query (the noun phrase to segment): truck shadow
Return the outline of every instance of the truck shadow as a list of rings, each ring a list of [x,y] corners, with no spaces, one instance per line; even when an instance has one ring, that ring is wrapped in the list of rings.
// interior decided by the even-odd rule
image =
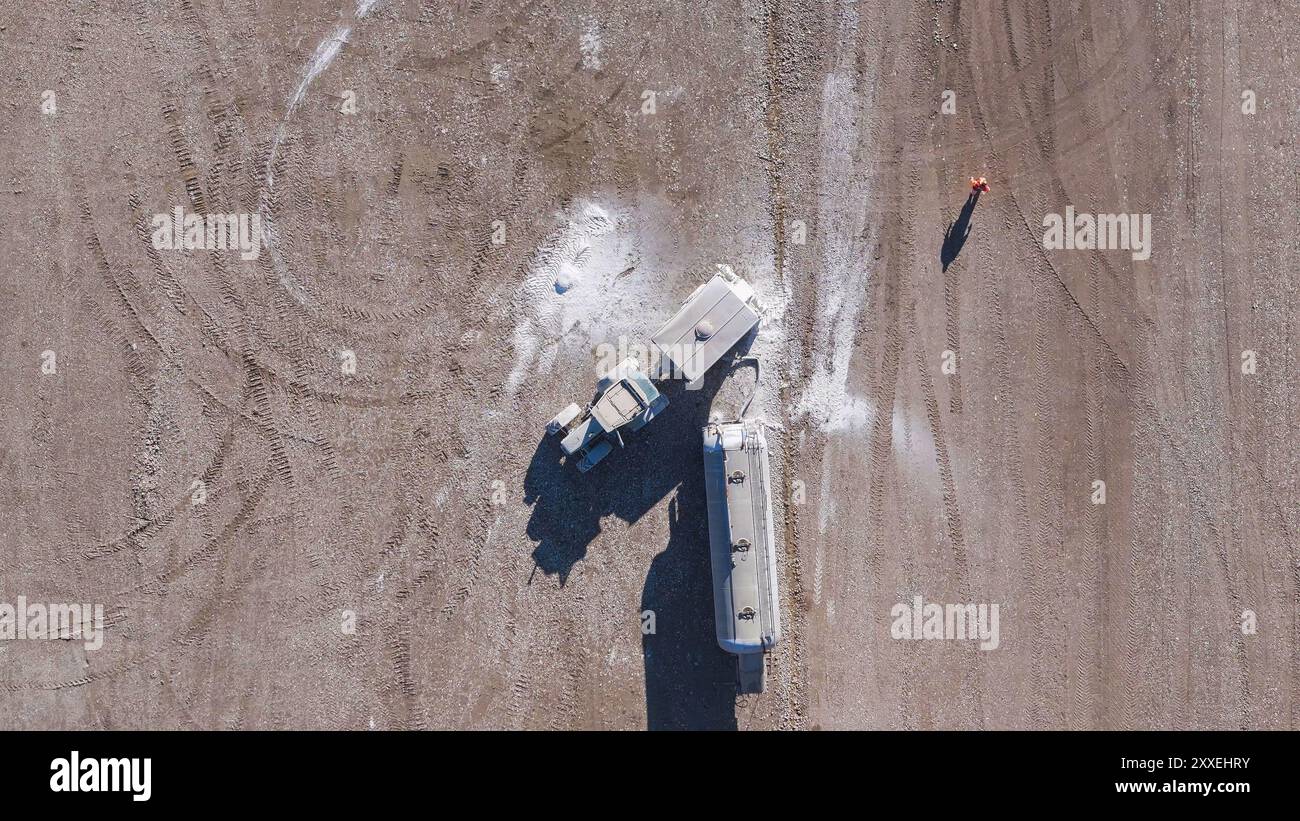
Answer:
[[[667,546],[652,561],[641,596],[641,611],[653,611],[654,632],[643,635],[648,729],[735,729],[735,660],[716,645],[701,434],[717,394],[730,371],[719,366],[707,374],[699,390],[687,390],[679,380],[659,383],[660,391],[669,397],[669,406],[641,431],[624,437],[628,447],[617,449],[585,476],[563,461],[558,441],[545,435],[539,444],[524,478],[524,502],[532,506],[526,534],[536,545],[532,554],[535,572],[558,576],[562,587],[599,533],[601,518],[612,515],[628,523],[635,522],[675,490],[677,496],[669,502],[669,538]]]
[[[532,555],[536,571],[558,576],[561,585],[565,584],[575,564],[585,558],[590,545],[600,532],[600,519],[611,515],[632,524],[686,480],[698,478],[702,494],[701,428],[707,422],[711,404],[725,377],[723,369],[715,369],[698,390],[686,390],[681,381],[659,382],[660,391],[669,398],[669,406],[638,433],[624,433],[625,448],[617,448],[586,474],[579,473],[575,464],[566,463],[556,438],[543,436],[524,477],[524,503],[533,506],[526,533],[536,545]],[[707,550],[707,525],[702,521],[704,540],[701,550]]]

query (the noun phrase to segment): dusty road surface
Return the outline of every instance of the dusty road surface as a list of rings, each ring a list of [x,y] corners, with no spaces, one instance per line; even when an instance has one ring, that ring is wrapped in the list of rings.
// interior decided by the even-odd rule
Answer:
[[[1159,3],[1122,0],[692,3],[309,1],[11,4],[0,12],[0,255],[1,259],[0,602],[102,606],[103,628],[34,640],[0,639],[0,726],[8,728],[1296,728],[1300,702],[1297,406],[1299,18],[1277,0]],[[579,476],[542,429],[559,407],[587,400],[611,352],[633,352],[719,264],[752,281],[767,309],[752,350],[762,357],[756,407],[772,428],[785,632],[762,695],[736,697],[734,661],[715,646],[699,426],[734,410],[755,385],[751,372],[714,372],[699,391],[670,388],[671,407],[589,474]],[[1100,248],[1054,246],[1044,222],[1084,215],[1111,228]],[[245,229],[243,248],[171,230],[188,216]],[[932,632],[927,605],[973,605],[985,633],[954,621]],[[967,202],[969,175],[987,176],[992,190]]]

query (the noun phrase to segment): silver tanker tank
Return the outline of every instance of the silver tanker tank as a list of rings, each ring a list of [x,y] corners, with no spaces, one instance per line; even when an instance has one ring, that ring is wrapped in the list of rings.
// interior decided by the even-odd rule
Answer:
[[[703,429],[703,441],[717,641],[722,649],[738,656],[739,689],[743,693],[762,692],[765,675],[765,657],[781,639],[777,568],[767,447],[763,424],[754,421],[712,422]]]

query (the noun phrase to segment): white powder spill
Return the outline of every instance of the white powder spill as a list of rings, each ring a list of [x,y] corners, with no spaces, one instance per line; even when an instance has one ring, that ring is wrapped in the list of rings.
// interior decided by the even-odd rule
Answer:
[[[279,148],[285,136],[288,122],[305,98],[308,88],[317,77],[328,68],[346,43],[355,23],[365,18],[380,0],[358,0],[352,22],[339,24],[320,42],[304,70],[297,85],[287,101],[285,113],[277,126],[265,170],[266,185],[259,199],[259,208],[262,218],[264,240],[280,283],[300,304],[307,305],[310,301],[306,290],[292,278],[279,252],[279,236],[270,210],[270,195],[275,185],[274,167]]]
[[[864,174],[856,172],[864,159],[862,141],[872,104],[870,83],[858,88],[853,79],[857,72],[855,53],[858,23],[856,7],[844,6],[838,24],[839,33],[834,66],[824,81],[819,125],[821,166],[818,191],[817,232],[823,251],[822,265],[815,275],[815,308],[809,357],[814,367],[791,416],[805,419],[829,435],[868,428],[876,411],[865,399],[849,395],[848,382],[857,329],[870,279],[867,263],[871,250],[871,240],[863,238],[870,193]],[[832,458],[825,458],[822,463],[821,496],[817,538],[813,539],[812,583],[814,604],[822,604],[825,535],[834,516]]]
[[[603,45],[600,34],[598,22],[594,18],[588,17],[583,20],[584,27],[580,39],[580,49],[582,56],[582,64],[584,68],[595,71],[601,69],[602,63],[600,55]]]
[[[938,464],[939,454],[930,420],[923,407],[900,400],[904,396],[916,396],[920,389],[919,376],[913,371],[900,373],[899,393],[890,420],[890,445],[895,458],[895,466],[912,481],[911,492],[924,492],[932,495],[936,499],[941,498],[943,490]]]
[[[785,334],[784,319],[791,297],[789,286],[778,281],[770,264],[760,269],[745,272],[745,279],[752,286],[760,304],[761,319],[758,333],[749,352],[766,362],[776,362],[785,352]],[[718,265],[719,271],[734,273],[729,265]]]
[[[537,250],[516,298],[517,323],[513,335],[515,358],[505,386],[512,396],[530,375],[552,373],[562,348],[589,354],[594,347],[603,343],[617,344],[621,335],[635,342],[648,342],[647,316],[661,314],[666,307],[658,304],[650,276],[634,265],[640,255],[639,240],[633,235],[629,217],[619,209],[582,200],[559,214],[560,225]]]
[[[285,113],[280,122],[275,135],[266,168],[267,188],[274,189],[274,162],[279,146],[283,139],[286,124],[305,98],[307,89],[316,78],[329,67],[348,39],[354,24],[365,18],[380,0],[359,0],[354,13],[352,22],[339,24],[319,43],[312,57],[308,62],[298,83],[287,102]]]
[[[762,260],[751,260],[748,267],[740,272],[735,272],[729,264],[716,265],[718,273],[731,274],[739,273],[753,288],[759,303],[760,321],[759,330],[746,354],[758,357],[760,362],[759,383],[752,389],[756,391],[753,402],[746,414],[746,418],[766,422],[771,429],[778,427],[772,420],[780,420],[779,390],[777,364],[788,355],[784,319],[791,297],[789,286],[780,282],[776,276],[772,261],[770,257]],[[713,416],[720,420],[728,413],[715,408]]]
[[[350,24],[340,24],[323,40],[319,43],[288,103],[286,117],[296,111],[304,98],[308,87],[333,61],[347,40],[352,28]]]
[[[823,264],[816,275],[816,311],[810,352],[815,368],[793,413],[797,417],[806,417],[826,433],[864,428],[871,420],[874,410],[863,400],[849,395],[847,385],[856,332],[870,277],[866,264],[870,248],[860,241],[864,226],[864,207],[853,207],[858,203],[865,204],[869,193],[861,176],[853,173],[858,154],[859,93],[848,74],[834,71],[825,79],[821,117],[821,156],[824,162],[819,198],[818,233],[824,248]]]

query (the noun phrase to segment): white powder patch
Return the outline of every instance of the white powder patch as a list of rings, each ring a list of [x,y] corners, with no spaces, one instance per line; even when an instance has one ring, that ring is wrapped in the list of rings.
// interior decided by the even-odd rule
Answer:
[[[305,97],[308,86],[330,65],[348,39],[352,26],[340,24],[323,40],[319,44],[288,102],[286,118],[297,109]]]
[[[872,101],[871,86],[856,87],[853,49],[846,45],[855,42],[858,25],[857,10],[849,5],[841,13],[836,65],[824,81],[820,119],[820,155],[823,164],[820,173],[816,230],[823,250],[822,265],[816,275],[816,309],[809,357],[814,370],[792,415],[806,418],[828,433],[864,428],[873,419],[874,409],[864,400],[849,395],[847,387],[858,322],[865,302],[870,275],[865,261],[870,258],[871,242],[863,237],[866,226],[866,207],[871,193],[864,175],[856,172],[862,158],[861,137]]]
[[[911,474],[932,483],[934,488],[939,489],[938,456],[937,446],[927,417],[910,414],[900,408],[896,408],[891,418],[892,448],[911,465]]]
[[[602,63],[600,55],[603,47],[598,23],[594,18],[586,17],[583,21],[583,30],[580,37],[580,49],[582,56],[582,64],[584,68],[595,71],[601,69]]]
[[[512,396],[530,376],[554,372],[562,350],[589,354],[600,343],[618,344],[620,335],[637,342],[648,342],[648,320],[663,313],[662,299],[656,299],[651,275],[634,264],[640,257],[640,242],[631,229],[631,219],[619,209],[585,201],[576,203],[559,215],[560,226],[551,234],[534,255],[530,268],[516,296],[517,323],[513,333],[514,363],[505,385]]]
[[[807,381],[795,413],[805,416],[814,421],[824,433],[867,429],[874,419],[875,409],[868,400],[849,395],[846,388],[847,374],[847,356],[842,356],[831,370],[820,364]]]
[[[848,380],[858,324],[870,278],[866,263],[871,243],[863,238],[870,193],[864,174],[855,172],[863,159],[861,134],[865,132],[872,97],[870,84],[860,88],[853,82],[858,22],[856,7],[846,5],[841,12],[835,66],[824,82],[819,124],[821,166],[819,181],[816,231],[823,250],[822,263],[815,276],[815,309],[810,347],[806,355],[813,364],[812,374],[790,415],[805,419],[829,435],[868,427],[876,411],[866,400],[848,394]],[[814,604],[822,604],[825,535],[834,516],[832,458],[823,459],[818,534],[813,540],[812,584]]]
[[[760,320],[759,329],[747,353],[758,358],[760,363],[759,384],[755,386],[754,400],[745,417],[760,421],[780,419],[778,364],[789,355],[785,325],[785,315],[791,300],[790,288],[776,277],[772,259],[751,261],[750,267],[739,273],[752,287],[759,303]],[[716,267],[720,273],[735,274],[730,265],[720,264]]]
[[[308,88],[317,77],[328,68],[348,40],[354,23],[365,18],[380,0],[359,0],[354,13],[352,22],[339,24],[320,42],[305,68],[297,86],[287,101],[285,113],[277,126],[265,170],[266,185],[259,198],[259,210],[262,217],[264,243],[269,252],[280,283],[300,304],[308,305],[310,301],[307,292],[290,274],[279,252],[279,234],[270,212],[270,194],[275,188],[275,162],[279,148],[286,134],[287,124],[306,96]]]
[[[817,230],[824,249],[823,264],[815,276],[817,306],[809,355],[815,367],[792,414],[798,418],[806,417],[826,433],[863,428],[871,421],[874,411],[866,401],[848,394],[847,385],[858,322],[865,300],[870,277],[865,261],[871,249],[861,238],[865,224],[864,208],[853,205],[866,202],[869,192],[862,175],[854,173],[859,150],[860,95],[847,72],[831,72],[824,83],[821,117],[821,155],[824,163],[821,176]]]
[[[354,13],[352,22],[339,24],[319,43],[312,57],[308,62],[299,81],[287,103],[285,112],[277,129],[267,163],[266,170],[267,188],[274,188],[274,162],[278,148],[284,137],[285,125],[305,98],[308,88],[317,77],[328,68],[346,43],[355,23],[365,18],[380,0],[359,0]]]

